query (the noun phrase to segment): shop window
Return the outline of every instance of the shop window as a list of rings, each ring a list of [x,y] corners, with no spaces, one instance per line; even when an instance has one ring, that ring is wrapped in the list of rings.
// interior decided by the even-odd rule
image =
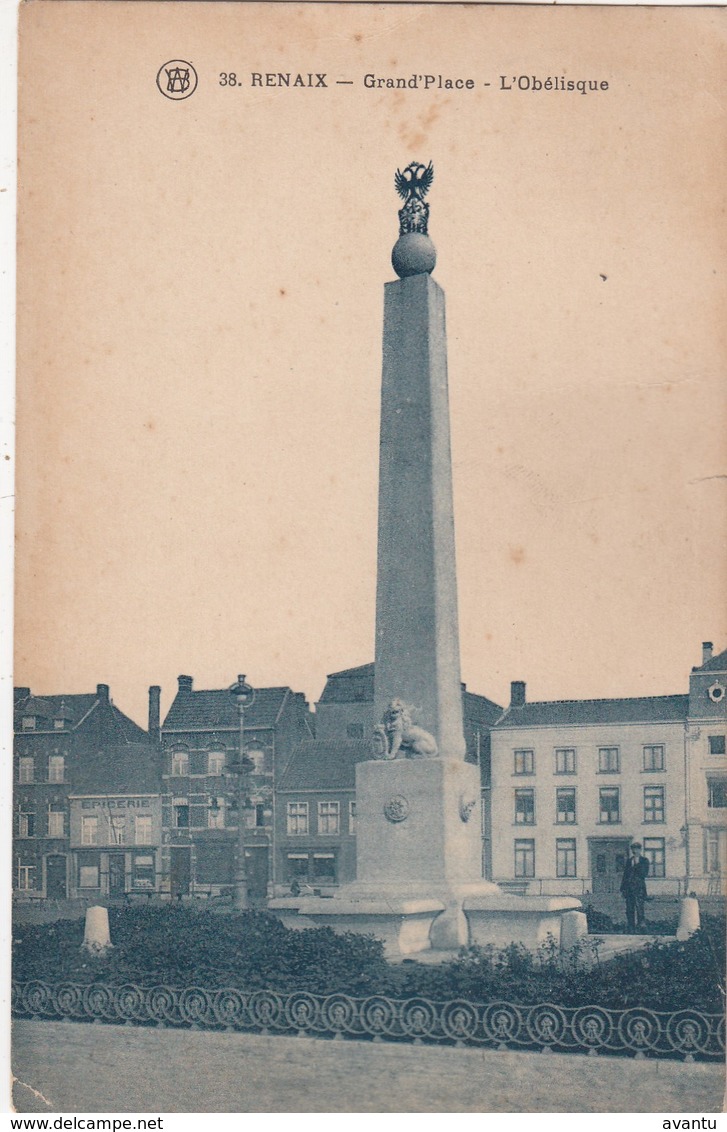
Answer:
[[[313,880],[317,882],[330,883],[336,883],[336,863],[334,854],[313,853]]]
[[[287,879],[291,881],[295,879],[307,881],[308,877],[309,859],[309,854],[299,854],[289,853],[287,856]]]
[[[138,889],[153,890],[155,887],[155,866],[154,855],[135,855],[133,859],[132,870],[132,887]]]

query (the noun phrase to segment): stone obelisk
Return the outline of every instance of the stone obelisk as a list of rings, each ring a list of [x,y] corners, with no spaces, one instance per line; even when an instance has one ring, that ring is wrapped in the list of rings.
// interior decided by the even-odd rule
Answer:
[[[479,768],[466,762],[460,675],[444,293],[431,276],[437,256],[428,232],[429,205],[423,200],[433,177],[433,167],[414,163],[396,176],[396,186],[405,203],[399,212],[400,232],[391,259],[399,280],[385,284],[381,413],[375,680],[376,758],[357,767],[357,889],[400,899],[426,897],[440,901],[441,912],[431,925],[431,946],[455,947],[467,941],[467,926],[462,911],[463,897],[472,891],[497,890],[482,880],[482,843]]]
[[[447,371],[447,360],[444,293],[431,276],[437,256],[428,232],[428,204],[422,200],[434,173],[430,166],[412,165],[396,179],[406,203],[400,212],[400,234],[391,258],[399,280],[385,284],[380,450],[374,719],[380,720],[393,696],[412,707],[418,722],[437,739],[440,758],[464,759],[465,747],[462,716]]]
[[[394,181],[405,203],[399,212],[400,232],[391,257],[398,279],[385,285],[381,423],[375,675],[375,725],[371,759],[356,766],[356,881],[342,887],[332,898],[280,898],[268,904],[291,928],[325,924],[337,930],[371,933],[384,941],[388,955],[398,956],[433,950],[446,954],[469,942],[505,944],[517,939],[535,947],[551,934],[559,938],[562,912],[580,906],[570,898],[522,898],[502,895],[497,885],[482,878],[481,769],[465,759],[459,653],[444,294],[431,275],[437,257],[428,233],[429,206],[424,199],[433,178],[432,165],[410,164]]]

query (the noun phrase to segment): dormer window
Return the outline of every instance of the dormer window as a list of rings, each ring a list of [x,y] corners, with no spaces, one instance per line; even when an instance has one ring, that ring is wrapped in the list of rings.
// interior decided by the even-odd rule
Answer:
[[[22,717],[22,731],[34,731],[36,728],[36,717],[31,715]]]
[[[63,730],[65,725],[65,720],[62,718],[55,718],[53,724],[55,730]]]

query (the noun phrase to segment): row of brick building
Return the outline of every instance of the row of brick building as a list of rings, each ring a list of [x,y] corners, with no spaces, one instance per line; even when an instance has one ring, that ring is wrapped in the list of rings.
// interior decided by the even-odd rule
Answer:
[[[89,695],[34,696],[29,688],[15,688],[14,887],[20,900],[149,896],[216,896],[233,884],[240,816],[245,824],[245,850],[251,895],[261,903],[268,893],[286,893],[294,881],[325,893],[355,878],[356,809],[355,767],[369,757],[373,715],[373,664],[331,674],[313,713],[303,695],[285,687],[259,689],[245,716],[244,747],[251,764],[242,805],[231,769],[241,753],[237,705],[227,689],[195,690],[191,676],[179,676],[176,696],[162,723],[159,686],[149,688],[149,715],[145,731],[114,705],[105,684]],[[715,656],[705,644],[701,664],[692,669],[687,693],[667,696],[529,703],[524,682],[513,682],[507,709],[462,687],[467,757],[481,768],[483,826],[482,873],[514,891],[549,894],[614,892],[630,839],[638,838],[651,862],[652,893],[718,893],[727,855],[727,696],[727,650]]]

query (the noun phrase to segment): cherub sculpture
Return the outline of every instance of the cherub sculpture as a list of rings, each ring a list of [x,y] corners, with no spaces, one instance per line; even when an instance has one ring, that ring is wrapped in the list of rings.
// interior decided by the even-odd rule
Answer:
[[[420,759],[437,757],[438,749],[435,738],[423,728],[412,722],[411,708],[396,697],[389,704],[382,718],[382,723],[374,727],[373,745],[375,758],[389,760],[400,758]]]

